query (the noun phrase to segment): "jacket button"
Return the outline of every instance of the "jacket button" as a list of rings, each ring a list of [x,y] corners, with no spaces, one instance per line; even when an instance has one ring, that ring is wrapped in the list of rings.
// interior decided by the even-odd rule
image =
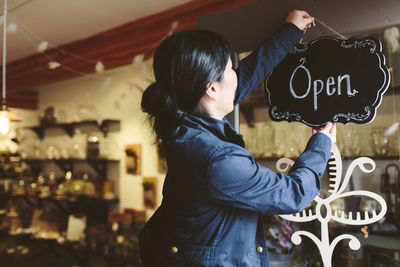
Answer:
[[[174,254],[178,253],[178,248],[174,246],[173,245],[170,249],[170,251],[173,255]]]
[[[259,247],[256,248],[256,250],[258,253],[262,253],[263,249],[260,245]]]

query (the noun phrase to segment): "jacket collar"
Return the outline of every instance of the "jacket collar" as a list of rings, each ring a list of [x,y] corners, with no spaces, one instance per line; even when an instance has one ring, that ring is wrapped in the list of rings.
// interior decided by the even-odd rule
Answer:
[[[191,114],[187,115],[183,125],[193,128],[197,128],[197,129],[210,132],[219,138],[225,141],[234,143],[240,146],[244,147],[245,145],[242,136],[236,132],[229,121],[225,117],[221,120],[216,119],[211,117],[207,115],[196,113]]]

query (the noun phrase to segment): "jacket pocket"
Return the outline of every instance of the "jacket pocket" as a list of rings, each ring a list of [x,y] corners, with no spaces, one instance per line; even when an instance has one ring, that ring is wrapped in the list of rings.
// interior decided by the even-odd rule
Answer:
[[[213,266],[215,255],[215,247],[208,246],[186,245],[172,245],[168,248],[169,250],[169,256],[172,262],[173,262],[173,266],[180,267],[208,267]]]

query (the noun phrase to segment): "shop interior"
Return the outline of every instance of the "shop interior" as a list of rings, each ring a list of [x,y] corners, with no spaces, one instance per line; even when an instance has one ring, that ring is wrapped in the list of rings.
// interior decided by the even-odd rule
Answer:
[[[9,57],[7,61],[7,107],[20,121],[11,121],[9,130],[0,134],[0,266],[100,266],[142,266],[139,258],[138,233],[162,201],[162,189],[167,167],[162,145],[154,142],[154,136],[140,105],[142,93],[154,79],[152,71],[152,55],[159,42],[172,32],[198,28],[203,16],[219,16],[219,11],[229,18],[230,10],[239,10],[260,1],[248,0],[165,1],[169,4],[161,8],[156,1],[146,9],[146,15],[137,14],[137,17],[114,22],[114,26],[103,25],[89,33],[82,33],[81,37],[52,44],[52,32],[34,28],[24,20],[24,12],[29,12],[38,0],[24,1],[10,0],[7,32]],[[361,125],[352,123],[338,125],[337,141],[343,172],[352,171],[346,191],[365,190],[378,194],[386,200],[387,212],[383,219],[368,225],[345,225],[333,220],[329,221],[329,235],[331,239],[341,234],[353,234],[361,243],[361,249],[351,250],[347,241],[340,242],[333,251],[332,266],[400,266],[400,135],[399,131],[400,107],[400,16],[396,23],[392,20],[369,24],[366,28],[351,26],[349,30],[343,30],[343,25],[327,18],[323,20],[350,39],[373,35],[381,40],[392,79],[379,107],[375,118],[371,123]],[[304,149],[311,134],[311,128],[298,122],[277,122],[270,119],[264,88],[263,83],[238,106],[239,127],[247,148],[259,163],[278,172],[277,161],[282,158],[295,159]],[[265,215],[264,220],[270,253],[270,266],[323,266],[319,251],[311,241],[304,238],[300,245],[295,245],[289,240],[294,231],[307,229],[319,236],[320,226],[318,221],[303,223],[292,222],[277,216]],[[361,195],[337,199],[330,203],[332,211],[372,214],[381,208],[376,200]],[[371,158],[376,164],[374,172],[366,173],[359,168],[350,169],[352,162],[361,157]],[[308,33],[307,38],[312,39],[324,34],[335,35],[325,27],[319,26],[318,30]],[[321,198],[329,195],[329,171],[322,180]],[[16,40],[31,47],[25,56],[17,56]],[[109,16],[117,16],[124,8],[124,0],[113,3],[122,5],[121,9],[102,11]],[[239,51],[241,58],[252,50],[245,47]],[[45,1],[50,5],[45,15],[58,5]],[[76,16],[81,17],[79,4],[75,4]],[[62,25],[51,30],[62,34]],[[381,13],[376,21],[386,16]],[[315,209],[314,201],[308,208]]]

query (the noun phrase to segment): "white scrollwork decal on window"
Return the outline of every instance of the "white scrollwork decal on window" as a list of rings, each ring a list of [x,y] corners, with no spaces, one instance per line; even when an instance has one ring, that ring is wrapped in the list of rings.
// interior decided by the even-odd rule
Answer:
[[[358,166],[364,173],[371,173],[375,168],[375,163],[372,159],[365,157],[358,158],[352,161],[347,170],[342,180],[342,162],[339,150],[337,146],[333,145],[331,158],[328,163],[328,168],[330,184],[330,188],[327,192],[331,194],[326,198],[315,197],[316,207],[314,215],[311,209],[303,211],[299,213],[291,215],[279,215],[284,219],[296,222],[307,222],[318,219],[321,225],[321,238],[319,239],[313,233],[305,231],[298,231],[294,233],[291,238],[292,242],[296,245],[300,244],[302,240],[301,236],[305,236],[311,239],[319,249],[324,267],[332,267],[332,256],[335,246],[342,240],[349,239],[349,247],[353,250],[358,250],[361,246],[360,242],[355,236],[348,234],[343,234],[338,236],[330,242],[329,237],[329,230],[328,223],[331,219],[341,224],[354,225],[364,225],[371,224],[378,221],[384,217],[387,210],[387,206],[384,198],[377,194],[369,191],[359,190],[344,192],[354,170]],[[354,217],[351,211],[347,214],[342,210],[339,216],[337,209],[333,212],[331,206],[331,202],[338,199],[350,196],[357,196],[368,197],[378,202],[382,208],[379,211],[373,210],[371,217],[366,210],[363,217],[361,212],[356,212]],[[288,171],[294,162],[291,159],[282,158],[276,164],[277,171],[284,172]],[[327,212],[322,212],[323,209]],[[320,213],[327,213],[323,215]]]

